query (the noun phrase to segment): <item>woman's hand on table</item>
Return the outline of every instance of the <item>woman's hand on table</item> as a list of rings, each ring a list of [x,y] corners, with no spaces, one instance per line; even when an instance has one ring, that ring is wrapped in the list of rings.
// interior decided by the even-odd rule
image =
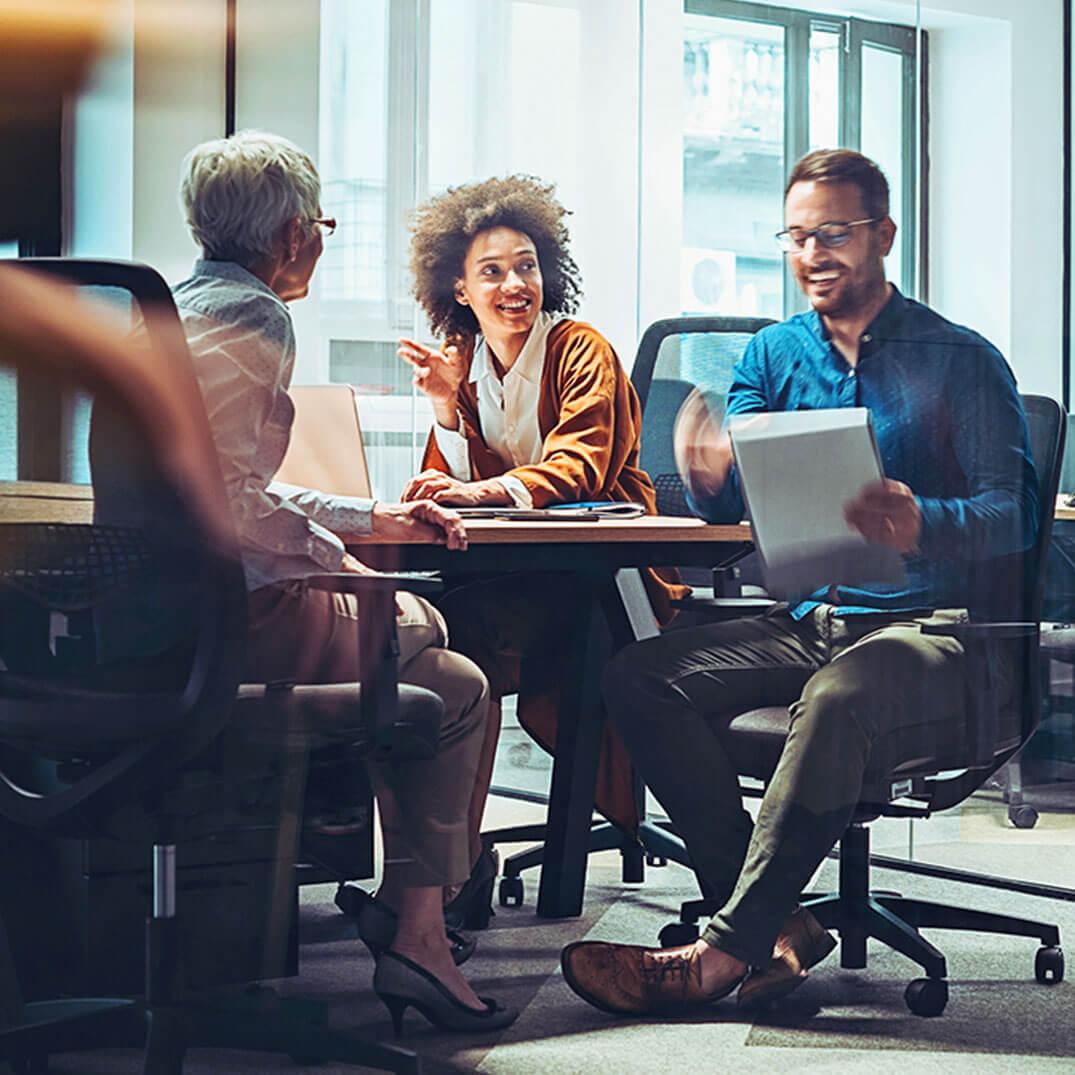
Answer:
[[[467,548],[467,538],[463,520],[458,514],[428,499],[416,499],[409,503],[389,504],[378,502],[373,509],[372,534],[388,541],[409,540],[417,537],[432,543],[445,544],[450,550],[462,551]]]
[[[456,347],[449,345],[442,350],[436,350],[409,339],[400,338],[397,354],[413,367],[413,384],[431,400],[437,422],[447,429],[458,429],[457,394],[466,372],[464,360]]]
[[[422,472],[408,481],[401,499],[406,502],[424,499],[433,500],[436,504],[456,506],[509,506],[515,503],[502,483],[495,479],[490,479],[464,482],[440,471],[431,469]]]

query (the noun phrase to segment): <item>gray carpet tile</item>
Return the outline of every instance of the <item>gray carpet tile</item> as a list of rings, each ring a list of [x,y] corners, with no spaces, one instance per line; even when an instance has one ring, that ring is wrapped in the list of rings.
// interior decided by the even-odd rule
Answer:
[[[1075,1053],[1075,1021],[1072,985],[1039,986],[1032,977],[1037,941],[1003,937],[981,938],[934,930],[931,935],[949,958],[951,1000],[943,1017],[923,1020],[906,1010],[902,989],[919,972],[907,959],[871,944],[867,971],[842,971],[836,954],[814,971],[809,981],[782,1004],[753,1021],[738,1012],[731,999],[675,1020],[619,1019],[591,1009],[575,998],[559,975],[549,981],[520,1019],[487,1055],[479,1070],[491,1073],[525,1072],[546,1075],[594,1071],[623,1073],[682,1070],[686,1063],[703,1071],[844,1070],[896,1071],[1071,1070]],[[612,878],[588,888],[598,898],[606,892],[611,902],[587,937],[648,944],[678,898],[694,895],[683,871],[673,868],[654,875],[643,889],[617,889]],[[1068,935],[1075,929],[1075,906],[888,871],[876,871],[877,886],[918,896],[1056,921]],[[817,882],[820,888],[835,882],[835,867],[827,864]]]

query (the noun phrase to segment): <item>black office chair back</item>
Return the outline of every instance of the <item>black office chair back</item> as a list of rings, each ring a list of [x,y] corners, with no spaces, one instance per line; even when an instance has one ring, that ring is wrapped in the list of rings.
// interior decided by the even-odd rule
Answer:
[[[1045,572],[1045,587],[1042,620],[1056,623],[1070,623],[1075,617],[1075,523],[1069,520],[1057,520],[1054,524],[1052,537],[1047,556]],[[1060,482],[1060,494],[1070,494],[1075,491],[1075,416],[1068,414],[1067,419],[1067,428]]]
[[[89,449],[95,496],[94,525],[0,524],[0,661],[0,744],[61,761],[62,774],[41,797],[5,770],[0,785],[0,811],[22,824],[55,826],[61,815],[71,816],[72,832],[91,825],[95,811],[109,811],[204,749],[218,734],[230,712],[242,666],[246,592],[237,545],[220,519],[211,533],[181,476],[163,464],[150,432],[155,416],[132,409],[125,385],[78,382],[76,371],[62,390],[71,410],[83,412],[90,399]],[[170,362],[167,377],[184,398],[199,400],[181,327],[166,284],[152,268],[125,263],[33,259],[20,264],[88,289],[120,295],[140,337],[146,362]],[[212,442],[203,409],[191,428]],[[219,473],[198,479],[220,482]]]
[[[1067,421],[1062,407],[1049,397],[1023,395],[1031,450],[1038,482],[1038,517],[1035,541],[1024,553],[986,562],[981,569],[996,580],[993,593],[996,614],[1017,624],[1010,632],[1003,621],[989,626],[986,637],[967,640],[967,660],[977,663],[969,677],[973,687],[991,683],[997,654],[1004,650],[1015,665],[1014,704],[998,705],[987,691],[973,702],[968,742],[958,756],[938,757],[934,769],[951,773],[931,780],[928,794],[914,796],[929,801],[932,809],[941,810],[960,803],[1014,756],[1031,737],[1041,720],[1038,626],[1041,620],[1044,593],[1046,552],[1051,539],[1055,499],[1060,477]],[[1019,632],[1019,623],[1031,626],[1027,631]]]
[[[1020,620],[1038,626],[1042,621],[1045,595],[1046,571],[1054,524],[1055,503],[1061,477],[1067,428],[1067,416],[1059,403],[1048,397],[1027,394],[1022,397],[1027,419],[1031,452],[1038,481],[1038,508],[1037,531],[1034,543],[1023,555],[1020,577],[1022,583]],[[1041,713],[1038,637],[1034,636],[1026,645],[1021,665],[1022,693],[1025,699],[1020,727],[1011,729],[1019,745],[1025,744],[1038,726]],[[998,747],[1003,751],[1007,744],[998,742]]]
[[[1038,479],[1039,513],[1036,541],[1029,553],[1029,562],[1024,576],[1027,584],[1024,599],[1028,622],[1041,623],[1046,579],[1045,564],[1053,533],[1056,497],[1058,493],[1064,461],[1068,419],[1059,403],[1050,398],[1036,395],[1023,395],[1023,402],[1027,417],[1031,451]]]
[[[773,321],[761,318],[695,316],[659,320],[650,325],[642,337],[632,371],[632,383],[643,407],[640,464],[653,480],[657,490],[658,512],[668,515],[690,515],[674,460],[672,437],[676,416],[685,399],[695,387],[703,392],[715,414],[722,417],[733,369],[753,335]]]

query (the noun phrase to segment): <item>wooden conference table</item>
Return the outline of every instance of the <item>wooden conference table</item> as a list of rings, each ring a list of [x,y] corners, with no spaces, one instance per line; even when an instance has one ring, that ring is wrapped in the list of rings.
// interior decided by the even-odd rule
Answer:
[[[23,481],[0,481],[0,521],[44,521],[82,523],[92,521],[92,486],[82,484]],[[1066,505],[1067,494],[1059,494],[1056,501],[1055,520],[1075,521],[1075,506]],[[669,540],[690,541],[693,537],[682,535],[675,537],[670,532],[666,535]],[[470,525],[475,528],[479,521],[475,519]],[[486,543],[486,538],[478,538],[479,543]],[[606,526],[607,521],[603,521],[599,526]],[[526,540],[521,534],[517,540]]]
[[[710,526],[697,519],[646,517],[627,520],[543,522],[473,519],[466,521],[470,548],[461,553],[419,541],[384,543],[372,537],[344,537],[350,552],[381,569],[439,571],[448,583],[461,576],[541,571],[568,572],[574,576],[581,591],[589,593],[588,613],[579,619],[561,697],[537,910],[545,918],[581,914],[601,735],[604,718],[600,694],[601,671],[611,655],[631,641],[656,635],[658,628],[636,568],[649,565],[717,567],[736,558],[751,543],[749,525]],[[650,824],[650,838],[668,842],[668,836]],[[655,843],[646,850],[662,853]]]

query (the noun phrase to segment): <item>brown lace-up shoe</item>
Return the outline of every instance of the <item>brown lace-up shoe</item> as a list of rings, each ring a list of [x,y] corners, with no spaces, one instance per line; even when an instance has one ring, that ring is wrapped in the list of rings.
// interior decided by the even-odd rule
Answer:
[[[805,907],[799,907],[787,920],[774,946],[773,955],[768,967],[752,972],[740,987],[737,997],[737,1004],[744,1009],[761,1007],[790,993],[804,982],[808,976],[808,970],[827,956],[836,946],[836,939],[823,928],[814,916]]]
[[[703,991],[700,959],[694,946],[665,949],[599,942],[574,942],[562,951],[561,963],[565,979],[574,992],[596,1008],[615,1014],[641,1014],[672,1011],[712,1002],[728,995],[743,978],[736,972],[710,992]]]

